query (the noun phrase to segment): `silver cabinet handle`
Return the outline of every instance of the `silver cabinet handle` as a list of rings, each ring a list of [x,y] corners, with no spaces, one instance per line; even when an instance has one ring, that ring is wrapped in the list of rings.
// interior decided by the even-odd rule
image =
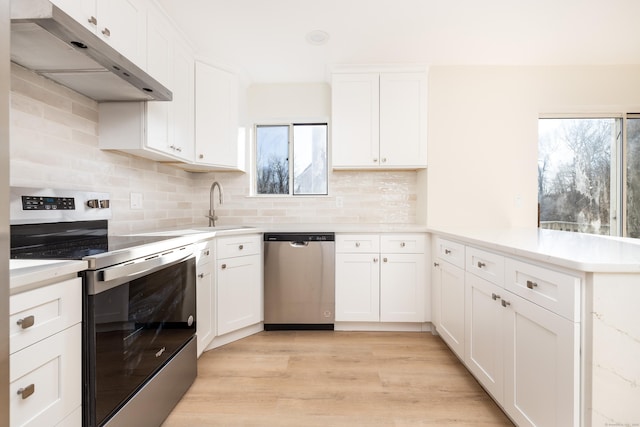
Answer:
[[[378,261],[378,258],[374,258],[373,261],[375,263],[379,262]]]
[[[105,27],[102,31],[102,34],[106,36],[106,37],[110,37],[110,31],[109,29]]]
[[[222,268],[223,270],[227,268],[227,265],[226,264],[222,264],[221,266],[221,270]]]
[[[388,162],[387,161],[387,158],[384,158],[383,156],[382,161],[384,163]]]
[[[387,263],[388,261],[388,260],[385,256],[383,259],[383,262]]]
[[[182,152],[182,148],[178,146],[177,148],[176,146],[176,151],[181,152]]]
[[[204,157],[204,155],[203,154],[199,154],[198,158],[199,156],[199,159],[203,159]]]
[[[501,296],[494,293],[492,293],[492,298],[494,301],[498,299],[501,299]]]
[[[96,17],[92,16],[88,19],[88,22],[93,25],[97,25],[97,21]]]
[[[510,302],[507,301],[503,299],[501,302],[502,306],[505,307],[512,305],[510,303]]]
[[[400,245],[400,247],[404,248],[406,245],[406,243],[405,242],[401,242]]]
[[[199,273],[197,277],[201,279],[204,277],[204,273]]]
[[[359,248],[360,246],[360,242],[356,242],[355,245],[356,248]]]
[[[539,285],[537,283],[530,280],[527,280],[526,285],[528,289],[533,289]]]
[[[17,324],[21,326],[22,329],[26,329],[33,326],[35,323],[35,319],[34,315],[31,315],[24,318],[17,320]]]
[[[439,267],[440,264],[436,262],[433,263],[434,267]]]
[[[244,248],[244,247],[241,243],[238,248],[239,250],[243,250]]]
[[[486,267],[486,264],[482,262],[478,261],[477,263],[477,267],[480,268]]]
[[[447,255],[451,254],[451,250],[447,249],[444,250],[445,255]]]
[[[373,160],[374,163],[377,163],[378,161],[377,157],[376,159],[375,157]]]
[[[209,256],[210,254],[210,250],[205,250],[204,254],[205,256]]]
[[[21,388],[17,390],[17,394],[21,396],[23,400],[26,399],[32,395],[35,391],[35,384],[31,384],[23,388]]]

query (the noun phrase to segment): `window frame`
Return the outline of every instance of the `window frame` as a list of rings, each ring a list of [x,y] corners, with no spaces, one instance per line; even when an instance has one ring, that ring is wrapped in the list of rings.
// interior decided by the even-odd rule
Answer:
[[[330,191],[331,151],[330,136],[330,124],[328,118],[311,118],[313,119],[295,120],[269,121],[256,121],[253,126],[253,135],[251,159],[251,182],[250,191],[251,197],[259,197],[274,198],[278,197],[291,198],[329,197]],[[294,186],[295,182],[294,178],[295,168],[293,160],[294,158],[294,126],[299,126],[302,125],[321,125],[326,126],[326,193],[318,194],[311,194],[307,193],[299,194],[294,193]],[[288,168],[289,192],[286,194],[262,194],[257,192],[257,164],[258,142],[258,127],[288,127]]]

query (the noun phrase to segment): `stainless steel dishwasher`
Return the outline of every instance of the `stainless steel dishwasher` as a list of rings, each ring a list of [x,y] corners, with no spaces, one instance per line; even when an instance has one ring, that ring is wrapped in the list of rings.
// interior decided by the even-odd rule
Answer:
[[[332,330],[334,326],[335,286],[335,233],[264,233],[264,295],[265,301],[264,322],[265,330],[294,330],[309,329]]]

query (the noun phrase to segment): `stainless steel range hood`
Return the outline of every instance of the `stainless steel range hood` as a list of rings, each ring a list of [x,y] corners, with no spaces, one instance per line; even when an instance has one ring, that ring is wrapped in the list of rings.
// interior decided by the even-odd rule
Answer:
[[[143,101],[147,100],[168,101],[172,99],[172,92],[89,30],[47,0],[11,0],[11,61],[34,71],[97,101]]]

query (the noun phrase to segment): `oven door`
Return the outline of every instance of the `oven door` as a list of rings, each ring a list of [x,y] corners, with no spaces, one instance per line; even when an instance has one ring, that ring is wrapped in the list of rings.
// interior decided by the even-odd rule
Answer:
[[[88,426],[99,426],[111,417],[195,335],[196,298],[195,291],[195,260],[192,251],[175,251],[171,253],[100,270],[87,272],[85,300],[84,379],[86,389],[85,415]]]

